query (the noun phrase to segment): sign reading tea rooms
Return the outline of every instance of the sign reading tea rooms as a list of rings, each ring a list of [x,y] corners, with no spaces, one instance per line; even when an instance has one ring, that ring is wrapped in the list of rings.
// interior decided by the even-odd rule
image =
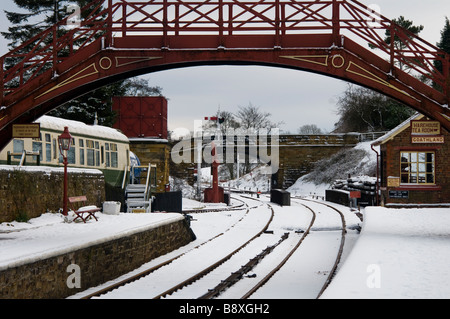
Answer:
[[[441,133],[441,129],[440,122],[436,121],[422,120],[412,120],[411,123],[411,143],[444,143],[444,137]]]

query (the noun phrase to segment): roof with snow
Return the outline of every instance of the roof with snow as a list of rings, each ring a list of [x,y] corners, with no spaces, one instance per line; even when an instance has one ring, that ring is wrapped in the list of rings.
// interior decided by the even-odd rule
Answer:
[[[394,138],[394,137],[402,132],[410,126],[412,120],[417,120],[421,119],[425,116],[419,113],[416,113],[416,114],[412,116],[387,133],[384,135],[380,137],[371,143],[371,145],[378,146],[384,144]]]
[[[82,122],[49,116],[44,115],[35,121],[35,123],[40,123],[42,128],[63,132],[66,125],[69,129],[69,132],[75,134],[88,135],[93,136],[99,138],[110,139],[128,143],[129,141],[128,137],[116,129],[109,127],[98,125],[88,125]]]

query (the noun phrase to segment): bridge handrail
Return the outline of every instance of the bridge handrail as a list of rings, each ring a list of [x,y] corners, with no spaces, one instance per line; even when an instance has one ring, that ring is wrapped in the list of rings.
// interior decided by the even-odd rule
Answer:
[[[440,49],[394,23],[356,0],[329,0],[309,1],[261,0],[256,2],[232,0],[216,0],[192,2],[177,0],[151,0],[144,2],[121,0],[95,0],[81,9],[82,21],[78,27],[68,28],[68,17],[0,57],[2,82],[0,86],[0,106],[4,105],[6,95],[14,92],[49,70],[53,76],[58,76],[58,66],[77,52],[97,41],[102,41],[102,48],[113,47],[113,37],[126,36],[130,34],[141,35],[148,34],[165,37],[202,32],[222,37],[245,34],[270,34],[280,40],[283,36],[308,32],[324,32],[332,35],[336,46],[341,47],[343,32],[356,35],[358,40],[370,44],[381,51],[388,60],[393,74],[398,70],[396,63],[407,66],[412,70],[429,80],[428,85],[438,84],[446,96],[450,97],[450,55]],[[386,43],[383,38],[387,29],[391,34],[392,43]],[[400,49],[395,46],[394,39],[402,42]],[[435,64],[437,60],[442,67],[441,73]]]

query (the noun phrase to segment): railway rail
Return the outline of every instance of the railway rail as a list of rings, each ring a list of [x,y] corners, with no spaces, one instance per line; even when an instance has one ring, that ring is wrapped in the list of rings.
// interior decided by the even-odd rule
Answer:
[[[243,217],[224,231],[212,237],[188,251],[184,252],[156,265],[113,283],[104,286],[98,290],[89,293],[81,297],[81,299],[89,299],[103,295],[125,285],[138,280],[158,270],[185,255],[192,250],[197,249],[222,236],[236,226],[248,214],[250,209],[258,207],[256,206],[250,207],[247,203],[235,197],[235,200],[240,201],[241,204],[226,208],[219,208],[199,209],[187,210],[183,211],[184,214],[193,213],[198,213],[215,212],[247,209]],[[178,285],[154,297],[153,299],[157,299],[169,294],[183,286],[199,278],[214,269],[241,248],[245,246],[245,243],[232,253],[218,261],[218,262],[205,269],[201,272]],[[273,216],[273,213],[270,219],[261,231],[251,239],[248,242],[258,236],[266,230]]]
[[[253,209],[260,207],[270,210],[270,215],[263,227],[250,238],[215,262],[174,285],[164,291],[148,297],[153,299],[168,298],[180,298],[185,290],[189,291],[191,287],[197,285],[203,288],[203,293],[196,295],[188,295],[188,298],[211,299],[220,297],[223,293],[244,281],[243,279],[257,276],[252,273],[271,254],[276,255],[271,258],[277,261],[270,271],[264,273],[261,280],[252,280],[251,284],[244,287],[245,292],[237,297],[243,299],[249,298],[269,281],[288,262],[305,240],[315,226],[319,212],[317,208],[311,207],[319,205],[333,211],[338,214],[342,224],[336,228],[341,231],[339,248],[333,266],[328,271],[328,275],[316,297],[319,298],[331,281],[340,262],[345,242],[346,223],[344,214],[335,207],[321,202],[310,202],[306,200],[292,199],[296,207],[290,209],[305,208],[311,215],[308,226],[303,229],[295,231],[284,232],[277,242],[259,249],[259,253],[254,253],[258,246],[257,239],[267,234],[273,234],[269,227],[274,227],[274,217],[280,219],[272,206],[268,203],[256,198],[246,197],[241,197],[242,204],[227,209],[221,208],[189,210],[189,213],[193,213],[242,210],[246,210],[244,215],[225,231],[198,245],[194,248],[129,277],[121,280],[82,297],[84,299],[99,297],[106,294],[129,283],[138,281],[178,259],[187,256],[193,251],[207,245],[224,236],[235,227],[240,227],[243,221]],[[230,266],[225,267],[226,263],[234,265],[231,259],[237,259],[238,252],[252,258],[231,273],[221,269],[230,269]],[[214,275],[224,279],[211,288],[204,289],[208,277],[214,277]],[[248,248],[250,252],[244,252],[244,248],[253,245],[252,249]],[[249,206],[249,200],[258,205]]]

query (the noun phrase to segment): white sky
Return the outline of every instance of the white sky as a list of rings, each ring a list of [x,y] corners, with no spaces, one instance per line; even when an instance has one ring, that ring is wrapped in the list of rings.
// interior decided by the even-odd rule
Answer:
[[[203,66],[157,72],[145,75],[151,85],[163,87],[163,93],[169,100],[169,130],[182,127],[192,130],[194,120],[214,115],[218,108],[232,112],[236,111],[239,106],[245,106],[251,103],[265,112],[271,113],[273,122],[285,122],[279,129],[295,133],[298,127],[307,124],[315,124],[326,131],[331,131],[338,120],[336,102],[347,86],[346,82],[315,74],[299,71],[279,68],[251,66]],[[361,3],[368,5],[375,4],[381,9],[381,14],[388,18],[397,18],[401,15],[410,20],[425,27],[419,35],[433,45],[440,40],[440,33],[444,26],[446,16],[450,17],[450,0],[360,0]],[[9,25],[2,9],[15,11],[13,0],[5,0],[0,3],[0,31],[6,31]],[[6,42],[0,35],[0,55],[7,52]]]

